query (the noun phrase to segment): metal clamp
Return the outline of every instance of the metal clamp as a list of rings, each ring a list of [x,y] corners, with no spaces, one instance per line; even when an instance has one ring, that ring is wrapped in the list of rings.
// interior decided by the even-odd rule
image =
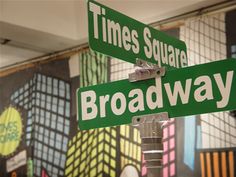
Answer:
[[[143,80],[145,80],[153,78],[160,77],[165,75],[165,68],[163,67],[160,68],[157,64],[153,64],[137,58],[135,66],[140,68],[136,69],[134,73],[130,73],[129,76],[129,81],[131,82],[135,82]]]
[[[144,154],[144,158],[146,161],[146,167],[149,169],[159,169],[159,174],[161,174],[162,165],[163,145],[162,141],[163,135],[162,127],[167,123],[165,122],[169,121],[168,113],[166,112],[161,112],[163,113],[145,115],[139,116],[134,116],[132,120],[132,124],[133,126],[137,126],[140,130],[141,142],[141,147],[142,151]]]

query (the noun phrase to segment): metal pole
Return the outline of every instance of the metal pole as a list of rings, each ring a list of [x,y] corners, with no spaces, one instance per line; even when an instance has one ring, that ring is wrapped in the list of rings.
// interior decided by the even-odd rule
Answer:
[[[162,140],[163,136],[163,133],[162,128],[164,123],[169,120],[168,115],[168,113],[164,112],[162,113],[154,114],[139,116],[134,117],[132,120],[132,125],[137,126],[139,127],[140,131],[141,143],[141,147],[142,151],[144,154],[144,158],[146,162],[146,166],[148,170],[148,177],[162,177],[162,166],[163,146]]]
[[[162,167],[163,145],[162,141],[163,135],[163,133],[162,128],[164,123],[169,120],[168,114],[167,112],[163,112],[163,113],[152,114],[133,117],[132,121],[132,125],[134,126],[138,126],[140,130],[141,142],[141,148],[144,155],[144,158],[146,162],[146,166],[148,170],[148,177],[162,177]],[[165,75],[165,69],[164,67],[160,67],[156,64],[149,63],[140,59],[136,59],[136,65],[134,65],[140,68],[136,69],[134,73],[130,73],[129,76],[129,81],[131,82],[135,82],[148,79],[161,77]]]
[[[148,169],[148,171],[147,176],[150,177],[162,177],[162,169]]]

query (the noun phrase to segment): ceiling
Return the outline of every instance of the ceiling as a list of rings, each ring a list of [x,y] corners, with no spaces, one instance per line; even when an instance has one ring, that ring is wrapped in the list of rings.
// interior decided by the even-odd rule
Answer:
[[[31,58],[67,49],[82,44],[87,43],[88,39],[86,1],[84,0],[0,0],[0,68],[15,64]],[[109,7],[147,24],[161,20],[211,5],[224,1],[222,0],[97,0],[101,3]]]

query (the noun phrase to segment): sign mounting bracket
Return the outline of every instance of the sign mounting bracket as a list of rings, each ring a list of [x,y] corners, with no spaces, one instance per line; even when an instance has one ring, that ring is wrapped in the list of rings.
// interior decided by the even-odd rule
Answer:
[[[160,77],[164,76],[166,71],[165,68],[166,67],[160,67],[156,64],[150,63],[146,61],[140,59],[136,59],[136,64],[133,66],[138,67],[135,71],[135,72],[129,74],[129,81],[131,82],[135,82],[143,80],[151,79],[153,78]]]

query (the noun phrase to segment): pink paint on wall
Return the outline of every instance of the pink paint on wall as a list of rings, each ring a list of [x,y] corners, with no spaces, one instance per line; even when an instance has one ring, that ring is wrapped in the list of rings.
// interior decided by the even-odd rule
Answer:
[[[172,123],[169,127],[169,136],[173,136],[175,133],[175,125],[173,124]]]
[[[163,170],[163,177],[168,177],[168,167],[164,167]]]
[[[174,161],[175,159],[175,151],[174,150],[170,152],[170,161]]]
[[[147,174],[146,162],[144,158],[144,154],[142,154],[142,170],[141,168],[142,172],[141,170],[142,176],[146,176]]]
[[[163,155],[163,165],[166,165],[168,162],[168,154],[164,154],[166,155]]]
[[[170,166],[170,176],[174,176],[175,174],[175,163],[172,163]]]
[[[163,142],[163,151],[166,152],[168,151],[168,141],[164,141],[166,142]]]
[[[142,168],[142,176],[146,176],[147,174],[147,169],[144,165]]]
[[[164,141],[167,137],[168,139],[168,127],[167,127],[163,129],[163,139]]]
[[[41,173],[41,177],[49,177],[45,169],[42,169]]]
[[[171,149],[175,148],[175,138],[172,138],[169,140],[170,148]]]
[[[173,120],[171,121],[169,121],[165,126],[163,130],[163,152],[164,150],[163,159],[163,177],[174,177],[176,174],[176,169],[175,162],[176,158],[175,147],[176,147],[175,143],[175,121]]]

